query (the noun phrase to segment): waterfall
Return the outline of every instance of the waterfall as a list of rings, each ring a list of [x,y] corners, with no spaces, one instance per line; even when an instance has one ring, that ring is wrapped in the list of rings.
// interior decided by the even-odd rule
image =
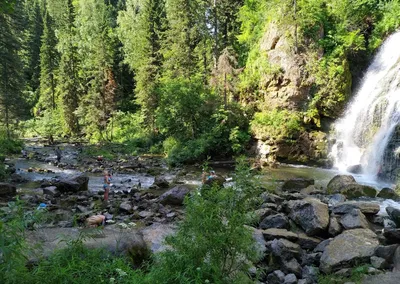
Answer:
[[[365,74],[358,90],[346,110],[343,117],[334,124],[336,143],[332,149],[331,154],[334,160],[334,165],[340,170],[344,171],[350,166],[361,164],[363,173],[374,179],[384,173],[386,179],[394,179],[395,171],[400,162],[400,144],[393,149],[392,141],[399,141],[400,136],[400,31],[388,38],[379,50]]]

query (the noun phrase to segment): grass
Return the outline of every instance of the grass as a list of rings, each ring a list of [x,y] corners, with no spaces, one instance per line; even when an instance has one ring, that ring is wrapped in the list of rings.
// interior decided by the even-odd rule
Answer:
[[[370,266],[366,265],[362,265],[364,266],[359,266],[352,269],[349,277],[342,276],[333,274],[325,275],[321,275],[318,280],[318,284],[342,284],[348,282],[353,282],[357,284],[361,283],[361,282],[367,273]]]

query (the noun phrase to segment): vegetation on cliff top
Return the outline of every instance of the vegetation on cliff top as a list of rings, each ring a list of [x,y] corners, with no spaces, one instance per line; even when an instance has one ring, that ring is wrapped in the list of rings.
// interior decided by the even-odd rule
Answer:
[[[127,143],[154,152],[166,153],[172,163],[196,160],[210,155],[224,156],[243,152],[251,136],[293,140],[298,132],[319,129],[324,118],[335,118],[340,112],[349,95],[353,80],[387,35],[399,26],[400,5],[398,1],[366,0],[349,1],[303,0],[223,0],[219,1],[145,0],[122,0],[106,1],[84,0],[13,0],[0,3],[0,74],[0,101],[2,126],[10,137],[12,130],[24,135],[83,137],[93,142],[109,141]],[[282,49],[279,58],[297,63],[300,77],[288,81],[288,71],[268,51],[277,45]],[[278,42],[268,42],[267,35],[275,32],[279,35]],[[302,96],[296,99],[289,96],[294,93]],[[279,131],[274,127],[280,121]],[[285,113],[289,117],[280,119]]]

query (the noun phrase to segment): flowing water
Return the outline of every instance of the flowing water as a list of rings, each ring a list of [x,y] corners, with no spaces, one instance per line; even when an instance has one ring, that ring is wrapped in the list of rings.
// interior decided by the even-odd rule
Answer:
[[[384,172],[384,179],[394,180],[399,163],[400,145],[392,143],[396,137],[400,120],[400,31],[388,38],[379,50],[368,69],[357,92],[348,107],[343,117],[335,123],[336,141],[331,153],[335,161],[334,166],[343,172],[350,166],[361,164],[364,176],[371,181],[375,180]]]

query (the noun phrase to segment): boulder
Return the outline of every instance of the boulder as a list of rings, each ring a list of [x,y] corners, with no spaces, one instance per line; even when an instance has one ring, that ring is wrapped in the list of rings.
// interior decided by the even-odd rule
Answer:
[[[335,193],[340,193],[342,188],[346,185],[351,183],[355,183],[356,182],[353,176],[349,175],[337,175],[331,179],[327,186],[327,192],[332,194]]]
[[[160,177],[159,176],[155,177],[155,180],[153,184],[154,185],[158,186],[160,188],[167,188],[169,187],[169,183],[164,177]]]
[[[303,228],[307,235],[311,236],[319,234],[323,232],[327,229],[329,222],[329,213],[327,204],[323,203],[317,199],[311,198],[306,198],[302,200],[290,201],[288,205],[290,211],[289,216],[292,220]]]
[[[58,181],[55,185],[57,189],[60,193],[65,193],[69,192],[76,193],[82,191],[87,191],[88,187],[89,177],[82,175],[81,175],[74,178],[67,180],[62,180]]]
[[[19,184],[22,183],[28,182],[29,181],[21,176],[21,175],[14,173],[9,177],[11,178],[11,182]]]
[[[284,283],[285,279],[285,275],[281,270],[277,270],[271,273],[267,276],[267,283],[272,284],[280,284]]]
[[[398,284],[399,282],[400,276],[400,272],[388,272],[384,274],[382,274],[371,276],[367,276],[367,277],[363,279],[362,284]]]
[[[133,208],[132,207],[131,203],[127,201],[125,201],[121,203],[119,207],[119,210],[125,213],[131,213]]]
[[[295,257],[297,257],[301,254],[301,249],[299,245],[285,239],[275,239],[272,241],[267,243],[267,248],[269,248],[273,255],[277,257],[282,260],[286,260],[288,261]]]
[[[303,233],[299,233],[298,236],[297,244],[299,244],[300,245],[302,249],[308,250],[312,250],[316,247],[321,243],[321,240],[317,238],[311,237],[308,236]]]
[[[285,229],[281,229],[271,228],[272,229],[267,229],[262,231],[264,236],[265,240],[269,241],[270,240],[282,238],[287,239],[293,241],[297,241],[298,239],[298,235]]]
[[[377,196],[377,197],[387,199],[397,200],[399,199],[399,195],[393,189],[389,188],[384,188],[380,190]]]
[[[354,174],[358,174],[362,173],[362,165],[360,164],[356,164],[358,165],[354,165],[347,167],[346,171]]]
[[[394,221],[397,227],[400,227],[400,210],[389,206],[390,207],[386,207],[386,211],[391,219],[393,221]]]
[[[289,229],[289,221],[287,217],[283,214],[277,214],[275,215],[270,215],[263,219],[259,226],[262,229],[276,228],[285,229]]]
[[[356,264],[358,264],[369,261],[370,257],[374,255],[375,250],[378,246],[379,242],[375,233],[368,229],[354,229],[345,231],[333,239],[325,249],[321,257],[320,264],[320,270],[326,273],[331,273],[341,268],[352,267]]]
[[[298,178],[294,179],[285,180],[281,187],[282,190],[285,191],[294,192],[298,192],[303,189],[306,188],[311,185],[314,185],[315,182],[314,179]]]
[[[319,243],[317,247],[315,247],[314,252],[323,252],[325,249],[330,243],[332,239],[327,239]]]
[[[362,197],[376,197],[377,193],[376,189],[370,186],[358,184],[359,183],[351,183],[344,185],[341,189],[340,193],[344,195],[348,198],[350,199]]]
[[[51,196],[51,197],[59,195],[59,191],[58,193],[57,188],[56,186],[51,186],[43,188],[43,194],[45,194]]]
[[[292,273],[299,277],[301,277],[302,268],[296,258],[293,258],[289,260],[283,260],[281,264],[282,271],[288,274]]]
[[[341,225],[347,230],[350,229],[361,228],[365,228],[365,229],[369,228],[368,222],[364,214],[358,209],[351,209],[353,210],[348,213],[344,215],[343,215],[340,221]]]
[[[5,183],[0,183],[0,198],[6,198],[15,196],[17,194],[16,187],[16,186],[11,184]]]
[[[337,193],[332,195],[327,199],[328,204],[332,205],[333,206],[346,201],[346,196],[345,196],[341,194]]]
[[[400,247],[398,247],[395,251],[393,257],[393,271],[396,272],[400,272]]]
[[[204,184],[207,185],[211,186],[215,183],[217,186],[222,187],[226,180],[222,176],[218,175],[216,176],[206,180]]]
[[[302,270],[302,275],[303,279],[307,280],[307,283],[318,283],[318,279],[319,273],[318,268],[317,268],[313,266],[304,266]]]
[[[380,207],[378,203],[369,202],[357,201],[348,201],[340,203],[339,203],[333,207],[332,212],[336,214],[346,214],[350,212],[355,208],[360,210],[363,214],[376,214],[380,211]]]
[[[385,269],[389,268],[389,265],[387,261],[383,258],[375,256],[372,256],[370,259],[371,264],[374,268],[379,269]]]
[[[171,189],[166,192],[159,197],[159,202],[164,205],[168,204],[169,205],[182,205],[185,197],[189,192],[190,190],[186,186],[182,185],[178,185]]]
[[[339,235],[342,231],[343,229],[338,220],[335,216],[331,216],[330,219],[329,223],[328,232],[331,236],[335,236]]]
[[[392,245],[384,246],[382,245],[378,246],[375,251],[374,255],[376,256],[384,259],[388,261],[386,262],[392,263],[393,261],[393,259],[394,253],[399,246],[398,244],[394,244]]]
[[[384,228],[383,231],[383,235],[389,243],[394,244],[400,243],[400,229],[390,228]]]
[[[297,282],[297,278],[295,274],[291,273],[292,274],[289,274],[285,276],[283,284],[296,284]]]

